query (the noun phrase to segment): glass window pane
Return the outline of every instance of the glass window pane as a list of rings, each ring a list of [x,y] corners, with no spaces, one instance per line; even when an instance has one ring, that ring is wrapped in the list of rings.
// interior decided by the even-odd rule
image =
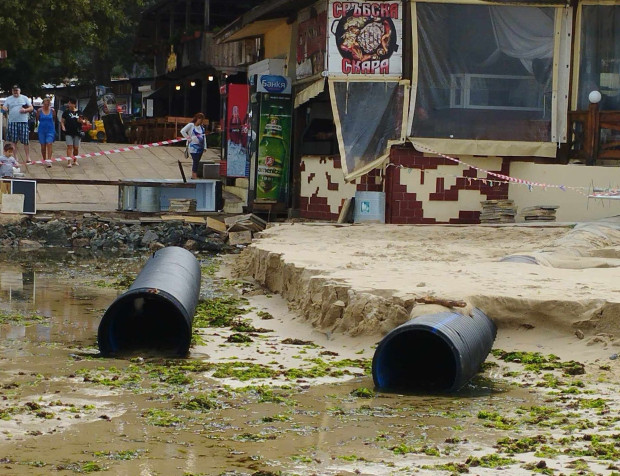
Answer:
[[[578,110],[587,109],[589,105],[588,96],[591,91],[598,90],[603,95],[598,107],[602,110],[620,110],[620,6],[583,5],[582,13],[578,102]]]
[[[553,51],[554,47],[554,8],[417,3],[418,44],[418,84],[412,134],[419,137],[496,140],[550,141]]]

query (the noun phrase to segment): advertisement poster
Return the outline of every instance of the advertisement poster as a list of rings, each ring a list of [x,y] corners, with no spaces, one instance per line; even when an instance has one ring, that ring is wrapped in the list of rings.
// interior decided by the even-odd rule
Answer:
[[[269,202],[286,202],[288,188],[288,172],[290,161],[292,102],[289,96],[263,94],[260,110],[258,156],[256,191],[256,201]]]
[[[296,70],[296,79],[301,79],[322,73],[325,69],[326,53],[327,31],[327,12],[326,8],[327,4],[324,0],[321,0],[310,7],[300,11],[298,15],[298,26],[296,60],[297,61]]]
[[[249,170],[249,160],[247,151],[248,141],[248,114],[249,86],[246,84],[230,84],[228,87],[228,92],[226,112],[227,125],[226,136],[226,145],[227,177],[247,177]]]
[[[402,74],[402,41],[403,35],[402,26],[403,10],[401,1],[385,2],[343,2],[330,0],[328,8],[328,46],[328,69],[330,76],[375,76],[400,78]]]

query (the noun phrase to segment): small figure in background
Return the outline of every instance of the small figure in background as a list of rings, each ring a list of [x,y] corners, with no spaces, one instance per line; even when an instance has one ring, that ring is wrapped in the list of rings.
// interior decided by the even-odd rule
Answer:
[[[61,128],[66,134],[67,156],[72,158],[67,166],[70,168],[74,165],[79,165],[76,156],[79,155],[79,146],[83,135],[82,126],[86,120],[83,115],[82,112],[77,109],[77,103],[75,99],[70,98],[67,103],[67,108],[64,112],[61,121]]]
[[[206,147],[206,136],[204,126],[202,125],[205,118],[204,114],[199,112],[194,115],[193,120],[181,129],[181,134],[188,142],[188,149],[192,159],[192,179],[197,179],[198,175],[197,174],[199,163]]]
[[[6,142],[3,149],[4,154],[0,156],[0,177],[14,177],[14,168],[20,167],[17,161],[14,156],[15,150],[14,144],[10,142]]]
[[[32,163],[29,154],[29,113],[34,109],[29,98],[21,94],[19,85],[15,84],[12,88],[12,95],[7,97],[2,107],[2,110],[8,112],[7,140],[14,143],[23,142],[26,161],[27,164]]]
[[[54,127],[55,112],[51,105],[51,101],[49,97],[42,100],[42,107],[37,111],[38,131],[38,136],[41,147],[41,152],[43,160],[46,161],[46,166],[51,168],[52,148],[55,137],[55,125]]]

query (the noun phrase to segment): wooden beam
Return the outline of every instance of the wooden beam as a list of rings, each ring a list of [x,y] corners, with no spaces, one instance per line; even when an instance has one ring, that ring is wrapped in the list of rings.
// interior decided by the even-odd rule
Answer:
[[[44,178],[10,178],[14,181],[35,181],[39,184],[72,185],[115,186],[132,186],[153,187],[176,188],[196,188],[196,182],[161,182],[155,181],[151,182],[135,180],[137,181],[112,181],[102,180],[80,179],[66,179]]]

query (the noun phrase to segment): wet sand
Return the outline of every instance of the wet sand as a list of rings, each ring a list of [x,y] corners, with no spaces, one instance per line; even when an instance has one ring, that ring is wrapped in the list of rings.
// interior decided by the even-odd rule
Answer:
[[[612,474],[616,459],[620,378],[614,335],[582,325],[584,339],[573,335],[584,311],[571,309],[588,295],[570,301],[568,291],[553,301],[575,320],[557,327],[549,310],[554,306],[538,297],[549,282],[560,288],[560,275],[548,282],[543,267],[509,263],[504,282],[514,275],[540,287],[514,290],[502,281],[503,294],[490,287],[494,280],[478,283],[475,295],[498,307],[487,312],[500,317],[496,349],[552,353],[564,361],[576,359],[584,364],[585,375],[566,375],[560,370],[529,369],[521,362],[507,362],[491,355],[482,373],[458,394],[430,396],[385,393],[375,390],[368,370],[375,346],[384,331],[416,310],[436,308],[430,305],[414,305],[417,296],[469,301],[470,294],[453,292],[452,277],[489,268],[501,273],[497,258],[514,252],[554,245],[570,228],[515,231],[470,228],[398,230],[399,241],[392,243],[381,229],[364,229],[361,238],[327,229],[309,226],[293,236],[270,229],[251,248],[266,251],[267,262],[247,255],[216,258],[221,270],[214,276],[208,271],[215,259],[200,254],[204,266],[202,295],[205,300],[228,296],[245,300],[237,320],[270,332],[247,332],[250,342],[229,342],[236,331],[228,326],[197,328],[199,339],[188,359],[169,360],[145,355],[127,359],[101,359],[96,346],[96,330],[103,311],[121,290],[101,285],[114,282],[120,272],[136,273],[145,259],[79,256],[63,253],[46,262],[43,255],[5,255],[0,271],[1,307],[5,313],[39,313],[47,318],[42,322],[4,322],[0,324],[0,413],[0,445],[3,475],[73,474],[100,470],[119,475],[278,474],[322,475],[451,474],[466,468],[470,474],[531,474],[531,462],[568,474],[581,468],[597,474]],[[538,438],[530,451],[514,453],[497,442],[528,437]],[[594,287],[584,270],[571,270],[572,280]],[[352,314],[332,312],[340,299]],[[594,294],[600,310],[613,301]],[[394,271],[406,266],[411,268],[395,282]],[[256,263],[256,281],[247,275]],[[393,276],[383,287],[378,282],[389,275]],[[363,303],[367,312],[351,312]],[[613,328],[605,316],[598,320]],[[394,272],[378,272],[380,265]],[[613,244],[604,253],[613,254]]]

